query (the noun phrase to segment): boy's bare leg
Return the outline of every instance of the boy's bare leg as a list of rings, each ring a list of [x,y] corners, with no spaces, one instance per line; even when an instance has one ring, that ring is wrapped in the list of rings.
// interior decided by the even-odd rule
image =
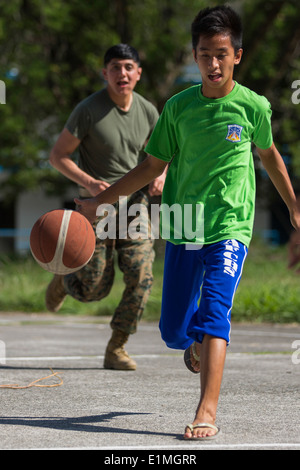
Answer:
[[[215,424],[217,407],[220,391],[225,361],[227,344],[225,340],[207,335],[205,335],[201,345],[197,344],[197,349],[200,354],[200,369],[201,391],[200,401],[196,411],[196,415],[192,424],[203,423]],[[190,429],[187,428],[184,435],[185,438],[198,437],[204,437],[214,435],[216,431],[210,428],[197,428],[192,433]]]

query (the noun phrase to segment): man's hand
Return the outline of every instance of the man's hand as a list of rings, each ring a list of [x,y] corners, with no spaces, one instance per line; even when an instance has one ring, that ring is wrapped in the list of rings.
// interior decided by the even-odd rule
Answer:
[[[93,196],[97,196],[100,193],[107,189],[110,185],[110,184],[104,181],[99,180],[95,180],[90,182],[89,183],[89,184],[85,186],[87,191]]]

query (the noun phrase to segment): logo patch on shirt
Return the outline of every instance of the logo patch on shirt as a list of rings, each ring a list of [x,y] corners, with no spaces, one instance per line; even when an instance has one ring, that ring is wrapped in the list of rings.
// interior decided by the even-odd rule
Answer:
[[[227,140],[231,142],[240,142],[241,140],[241,136],[243,128],[244,127],[234,124],[230,125],[228,125],[228,130],[227,134],[226,139]]]

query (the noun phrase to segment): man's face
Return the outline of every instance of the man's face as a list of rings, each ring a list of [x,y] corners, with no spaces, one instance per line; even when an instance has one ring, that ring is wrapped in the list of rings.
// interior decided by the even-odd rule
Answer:
[[[242,49],[239,49],[236,54],[232,45],[230,35],[217,34],[216,36],[210,37],[200,36],[196,50],[194,50],[194,57],[202,77],[203,85],[202,91],[204,96],[215,98],[226,96],[232,90],[233,84],[233,76],[234,66],[240,62],[242,55]]]
[[[121,96],[122,95],[124,96],[131,93],[140,79],[142,70],[138,65],[138,64],[131,59],[116,59],[111,60],[103,70],[103,75],[105,79],[108,83],[108,89],[115,95]]]

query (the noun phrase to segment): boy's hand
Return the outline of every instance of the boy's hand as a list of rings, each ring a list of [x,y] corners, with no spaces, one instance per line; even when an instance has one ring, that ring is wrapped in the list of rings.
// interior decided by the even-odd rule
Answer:
[[[89,221],[92,225],[96,218],[96,213],[98,205],[98,204],[95,200],[95,198],[85,199],[79,199],[75,198],[74,201],[76,203],[78,212],[85,216]]]
[[[291,268],[295,267],[300,261],[300,214],[298,210],[295,210],[295,212],[291,214],[291,222],[295,230],[292,234],[289,241],[288,248],[288,267]],[[300,273],[300,268],[296,271]]]
[[[300,211],[298,208],[299,204],[299,200],[295,209],[290,210],[290,220],[292,225],[296,231],[300,234]]]
[[[162,195],[164,185],[166,177],[168,166],[166,166],[166,167],[162,174],[160,175],[152,181],[149,185],[149,192],[150,196],[158,196]]]

